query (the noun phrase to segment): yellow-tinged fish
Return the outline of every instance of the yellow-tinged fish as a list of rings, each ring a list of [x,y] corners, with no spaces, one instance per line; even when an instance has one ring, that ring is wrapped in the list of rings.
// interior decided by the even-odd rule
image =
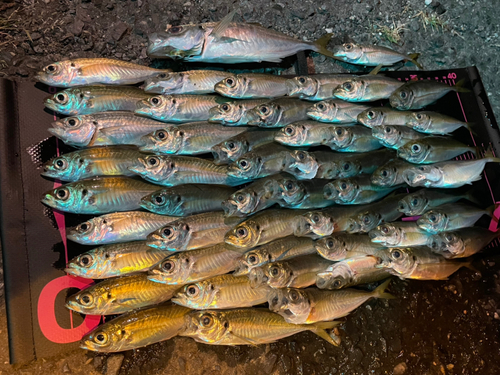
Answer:
[[[258,99],[238,100],[225,103],[219,105],[210,109],[209,114],[210,114],[209,121],[212,122],[218,122],[228,126],[238,126],[247,125],[250,118],[248,115],[248,111],[261,104],[265,103],[270,100],[268,98],[264,99]]]
[[[147,270],[155,265],[165,257],[165,252],[148,246],[145,241],[136,241],[116,244],[105,245],[86,252],[72,259],[67,265],[65,271],[70,275],[93,279],[103,279],[117,276],[121,276]]]
[[[249,219],[239,224],[226,233],[225,242],[231,245],[248,249],[260,245],[265,244],[279,238],[285,237],[293,234],[297,216],[304,212],[300,210],[272,209],[256,214]]]
[[[162,94],[208,94],[214,92],[214,86],[223,79],[234,75],[228,72],[215,70],[193,70],[187,71],[166,73],[157,75],[145,81],[144,90],[147,92]]]
[[[242,254],[246,250],[223,243],[195,250],[181,252],[170,255],[165,258],[155,267],[149,271],[148,279],[159,283],[183,285],[230,272],[235,269]]]
[[[171,301],[183,306],[199,310],[212,309],[223,309],[249,307],[261,304],[266,302],[271,289],[266,285],[252,286],[247,276],[235,276],[230,274],[216,276],[193,284],[185,285],[175,296]]]
[[[80,58],[52,63],[44,68],[35,77],[37,80],[50,86],[63,87],[81,86],[94,84],[121,85],[135,84],[157,75],[172,71],[169,69],[156,69],[125,61],[106,58]]]
[[[349,314],[364,303],[372,298],[378,298],[393,299],[394,297],[390,294],[385,292],[391,280],[387,280],[371,292],[355,289],[347,289],[335,291],[319,290],[315,288],[300,289],[292,288],[275,289],[269,295],[269,306],[270,310],[281,315],[287,322],[295,324],[309,324],[321,321],[329,321],[347,316]]]
[[[287,95],[288,91],[286,83],[288,78],[271,74],[251,73],[247,73],[243,74],[239,74],[235,76],[231,75],[217,83],[214,88],[215,92],[221,95],[237,99],[273,98]]]
[[[315,250],[324,258],[332,261],[336,261],[368,255],[373,255],[378,251],[384,248],[384,246],[372,242],[369,236],[365,234],[350,234],[341,232],[333,235],[321,238],[314,242]]]
[[[186,316],[186,330],[179,335],[191,337],[198,342],[215,345],[257,345],[275,342],[275,341],[303,331],[311,331],[327,341],[333,345],[337,345],[334,341],[325,331],[338,325],[338,322],[317,323],[309,325],[288,324],[281,316],[266,309],[246,308],[248,309],[194,311]]]
[[[169,285],[158,283],[148,280],[148,273],[138,273],[140,274],[119,277],[105,280],[97,284],[91,286],[69,297],[66,301],[66,307],[77,312],[90,315],[108,315],[119,314],[143,307],[160,303],[169,300],[179,288],[177,285]]]
[[[185,315],[191,311],[190,309],[170,303],[166,303],[158,306],[151,307],[129,312],[101,325],[83,337],[80,343],[80,347],[84,349],[100,352],[118,352],[140,348],[151,344],[169,339],[177,335],[184,329],[185,323]]]

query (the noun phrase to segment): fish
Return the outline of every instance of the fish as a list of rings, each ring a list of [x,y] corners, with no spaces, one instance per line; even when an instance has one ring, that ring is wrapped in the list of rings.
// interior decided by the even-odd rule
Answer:
[[[307,116],[314,120],[327,123],[356,123],[359,114],[369,108],[369,106],[351,103],[338,99],[330,99],[321,101],[313,105],[307,112]]]
[[[172,298],[172,302],[180,305],[198,310],[213,309],[225,309],[249,307],[262,304],[267,302],[267,297],[271,289],[266,285],[262,285],[255,287],[251,286],[250,281],[246,275],[240,276],[235,276],[230,274],[216,276],[193,284],[187,284]]]
[[[314,243],[312,239],[305,237],[288,236],[273,241],[259,247],[246,251],[238,262],[238,266],[232,274],[236,276],[248,274],[253,268],[259,267],[269,263],[288,259],[304,255],[313,254],[315,253]]]
[[[81,254],[69,261],[64,271],[73,276],[94,279],[105,279],[118,276],[122,276],[147,270],[165,258],[165,252],[148,246],[144,240],[124,243],[104,245]]]
[[[211,108],[209,111],[209,121],[222,123],[223,125],[230,126],[239,126],[248,125],[250,118],[248,111],[254,108],[269,101],[268,97],[266,99],[254,99],[230,101]]]
[[[221,185],[186,184],[162,189],[145,196],[141,200],[141,207],[147,210],[161,215],[180,216],[186,216],[206,212],[223,210],[220,202],[235,192],[234,188]]]
[[[279,128],[298,121],[308,120],[307,111],[311,105],[310,103],[294,98],[290,98],[278,98],[259,105],[247,111],[246,115],[249,117],[248,124],[266,128]]]
[[[314,284],[316,279],[316,274],[325,271],[328,267],[332,265],[332,262],[325,259],[316,254],[310,254],[302,256],[270,263],[254,268],[249,272],[248,277],[252,286],[256,287],[266,284],[272,288],[283,288],[287,287],[304,288]]]
[[[394,159],[389,161],[374,171],[371,178],[372,183],[375,185],[386,187],[396,186],[404,184],[405,182],[408,183],[404,177],[406,172],[414,168],[414,164],[409,163],[400,159]]]
[[[342,152],[366,152],[379,149],[383,147],[377,138],[373,137],[371,130],[363,126],[357,125],[347,127],[343,126],[333,126],[329,128],[329,130],[331,137],[329,141],[324,144],[329,146],[332,150]]]
[[[60,87],[64,87],[85,86],[94,84],[113,85],[126,85],[139,83],[149,78],[165,73],[171,72],[171,69],[157,69],[125,61],[106,58],[80,58],[56,62],[49,64],[36,74],[35,79],[49,86]]]
[[[462,86],[463,82],[459,81],[454,87],[447,84],[435,81],[427,80],[419,80],[417,81],[409,81],[398,87],[390,94],[389,101],[392,107],[399,110],[412,110],[424,108],[426,106],[433,103],[450,92],[471,92]]]
[[[329,99],[333,98],[333,89],[353,76],[350,74],[318,74],[313,77],[309,76],[299,76],[289,79],[286,83],[288,87],[288,96],[293,97],[298,97],[305,100],[314,101]]]
[[[478,208],[468,204],[455,202],[453,203],[449,203],[433,208],[423,213],[421,217],[417,221],[417,225],[423,230],[432,234],[445,231],[460,229],[472,226],[484,215],[493,216],[493,212],[496,208],[494,205],[485,209]]]
[[[414,112],[409,111],[405,111],[395,110],[388,107],[371,107],[360,113],[357,117],[357,122],[367,127],[372,128],[376,126],[389,125],[406,126],[409,118]]]
[[[268,301],[270,310],[281,315],[288,323],[297,324],[309,324],[324,321],[330,321],[347,316],[354,310],[372,298],[394,299],[395,297],[385,291],[391,281],[387,280],[371,292],[351,288],[342,290],[328,291],[330,290],[319,290],[315,288],[300,289],[290,288],[276,289],[270,293]]]
[[[148,272],[148,279],[154,282],[173,285],[182,285],[195,282],[233,271],[237,266],[240,258],[244,250],[223,243],[219,243],[214,245],[193,250],[175,253],[167,256]]]
[[[189,156],[169,155],[148,155],[139,159],[142,165],[129,169],[146,180],[162,186],[175,186],[187,184],[211,184],[233,186],[237,186],[247,182],[247,179],[230,176],[228,176],[228,167],[224,165],[219,166],[209,160]]]
[[[137,147],[120,145],[121,146],[104,146],[88,148],[67,153],[56,157],[43,164],[43,169],[42,176],[58,179],[62,181],[76,182],[76,181],[93,177],[104,176],[129,176],[134,175],[128,168],[138,164],[137,158],[142,156]]]
[[[413,112],[407,117],[405,125],[417,131],[428,134],[447,135],[460,128],[464,127],[471,131],[472,123],[464,122],[460,121],[448,116],[439,113],[427,111]]]
[[[255,148],[251,151],[245,154],[228,166],[227,172],[228,176],[235,178],[248,180],[261,178],[281,172],[285,165],[285,161],[290,149],[278,144],[265,144]]]
[[[340,155],[339,160],[333,165],[329,167],[326,163],[318,169],[320,173],[315,178],[325,178],[329,179],[338,178],[349,178],[364,174],[372,174],[379,166],[384,164],[395,157],[395,153],[393,151],[383,148],[383,149],[360,153],[344,153]],[[323,173],[323,169],[328,170],[328,173]]]
[[[399,187],[382,187],[372,184],[370,175],[363,174],[358,176],[334,180],[324,185],[324,198],[332,201],[338,204],[364,204],[373,202],[384,197]]]
[[[430,235],[429,233],[423,230],[414,222],[393,222],[391,223],[384,223],[378,226],[374,229],[370,230],[368,234],[372,242],[381,244],[386,247],[400,247],[425,245]]]
[[[157,190],[158,186],[141,181],[125,177],[97,177],[66,184],[50,190],[45,193],[41,201],[46,205],[52,208],[65,212],[80,214],[104,214],[117,211],[128,211],[140,209],[140,199],[144,196]]]
[[[336,98],[351,102],[369,102],[384,99],[388,99],[394,91],[405,83],[396,79],[383,76],[384,75],[365,75],[348,79],[334,89],[333,94]]]
[[[291,174],[299,179],[305,179],[322,178],[318,175],[326,175],[329,171],[329,167],[337,161],[341,156],[337,153],[321,151],[309,152],[301,150],[295,150],[287,153],[283,170],[284,171]]]
[[[490,242],[499,237],[500,233],[491,231],[480,227],[471,227],[469,228],[462,228],[459,230],[448,231],[435,234],[429,237],[427,245],[431,250],[433,252],[442,256],[447,259],[464,258],[474,255],[488,245]]]
[[[225,140],[215,145],[211,149],[215,164],[225,164],[236,161],[248,152],[252,151],[256,148],[265,145],[273,143],[274,138],[277,132],[270,130],[259,130],[255,131],[245,131],[240,134],[226,138]],[[241,130],[246,128],[237,128]]]
[[[380,263],[376,266],[380,269],[385,269],[393,275],[397,276],[402,279],[437,280],[447,280],[449,276],[463,267],[470,267],[470,263],[448,260],[440,255],[433,254],[429,248],[424,245],[419,247],[414,247],[392,248],[380,251],[376,254]]]
[[[300,210],[276,209],[270,209],[256,214],[250,218],[237,225],[226,233],[224,241],[229,244],[234,246],[248,249],[265,244],[279,238],[285,237],[293,234],[297,216],[304,212]]]
[[[44,102],[46,108],[65,115],[82,115],[91,114],[108,111],[134,111],[136,107],[136,103],[141,100],[145,99],[150,96],[139,88],[122,86],[118,87],[108,86],[86,86],[82,87],[69,88],[54,94],[46,98]]]
[[[180,287],[176,285],[168,285],[149,281],[147,273],[142,272],[137,274],[107,279],[80,291],[66,299],[66,307],[73,311],[88,315],[112,315],[125,313],[143,307],[168,301]]]
[[[325,181],[321,180],[307,180],[299,181],[293,178],[285,178],[277,181],[280,188],[281,198],[277,203],[282,207],[297,209],[317,209],[327,207],[333,205],[334,202],[325,198],[323,192]]]
[[[315,241],[314,246],[317,253],[327,260],[336,261],[368,255],[373,255],[378,251],[384,248],[381,244],[372,242],[370,238],[367,234],[349,234],[340,232],[329,236],[323,237]]]
[[[403,171],[402,176],[405,182],[412,187],[445,188],[455,188],[470,184],[475,181],[479,181],[482,173],[486,164],[490,162],[499,163],[500,158],[486,157],[481,159],[457,161],[447,161],[426,165],[420,165],[409,167]]]
[[[351,206],[347,207],[343,206],[337,206],[324,209],[321,211],[310,211],[302,215],[297,217],[296,221],[297,221],[294,234],[299,237],[308,236],[314,238],[331,235],[335,231],[346,231],[350,222],[350,218],[354,216],[358,211],[364,209],[366,206]]]
[[[80,343],[81,348],[94,351],[108,353],[118,352],[136,349],[158,342],[167,340],[181,333],[185,325],[185,316],[192,310],[175,304],[169,303],[133,311],[117,317],[99,326],[83,337]]]
[[[333,264],[324,272],[318,273],[316,281],[316,286],[321,289],[335,290],[378,281],[388,278],[392,275],[388,270],[381,268],[377,268],[380,261],[378,257],[376,256],[367,255],[367,256],[346,259]]]
[[[68,229],[66,237],[70,240],[77,243],[85,245],[101,245],[135,241],[146,240],[148,234],[157,229],[179,218],[175,217],[160,215],[148,212],[132,211],[126,212],[116,212],[92,218],[77,225],[76,227]]]
[[[349,219],[346,231],[349,233],[367,233],[379,225],[385,222],[393,222],[402,216],[402,213],[397,210],[400,200],[407,194],[391,194],[378,202],[363,206],[362,209]]]
[[[48,132],[62,140],[67,145],[79,148],[95,146],[130,145],[142,146],[143,144],[141,137],[155,130],[165,128],[168,124],[156,121],[148,118],[135,115],[133,112],[121,111],[111,111],[98,113],[68,117],[53,122],[48,130]]]
[[[330,329],[337,326],[340,322],[323,322],[311,324],[295,324],[287,323],[281,316],[266,309],[246,308],[244,309],[194,311],[186,316],[186,329],[179,335],[190,337],[197,342],[214,345],[250,345],[254,346],[271,343],[300,332],[309,331],[317,335],[333,345],[339,345],[326,333],[325,329]]]
[[[277,174],[268,176],[255,181],[236,192],[222,202],[222,207],[225,213],[226,217],[238,216],[239,217],[245,217],[256,213],[274,205],[281,199],[281,192],[277,181],[281,178],[285,178],[289,175],[283,174]]]
[[[332,56],[331,52],[327,50],[326,46],[331,38],[331,34],[327,34],[314,42],[306,42],[265,27],[251,23],[237,23],[231,22],[235,12],[231,12],[219,22],[190,25],[168,26],[165,32],[159,32],[148,35],[149,42],[147,52],[150,57],[180,59],[187,61],[230,64],[256,62],[280,62],[284,58],[295,54],[300,51],[311,50],[327,56]]]
[[[144,152],[154,152],[158,154],[191,155],[196,155],[206,153],[210,153],[213,147],[223,141],[246,131],[249,128],[243,127],[228,127],[218,124],[203,121],[175,126],[172,126],[157,130],[142,137],[143,145],[140,150]]]
[[[274,141],[287,146],[297,147],[298,146],[318,146],[327,143],[333,135],[329,132],[330,124],[320,124],[315,121],[300,121],[288,125],[280,129],[280,131],[275,133]]]
[[[209,117],[209,111],[211,108],[229,100],[220,96],[212,95],[191,95],[187,94],[161,95],[151,96],[148,93],[148,97],[136,102],[136,107],[132,109],[136,114],[149,117],[159,121],[175,123],[182,123],[203,121],[207,121]]]
[[[383,125],[379,126],[372,126],[372,136],[378,139],[381,144],[385,147],[397,150],[401,148],[409,142],[412,141],[417,141],[425,137],[426,135],[411,129],[405,126],[395,125]]]
[[[220,95],[236,99],[276,98],[287,95],[288,91],[286,82],[289,78],[271,74],[251,73],[232,75],[225,77],[215,84],[214,91]]]
[[[214,93],[214,86],[222,80],[233,75],[229,72],[216,70],[188,70],[190,71],[174,72],[169,72],[157,75],[146,80],[144,86],[144,92],[169,95],[174,94],[207,94]]]
[[[479,203],[474,196],[471,190],[464,192],[463,190],[454,192],[450,192],[439,189],[425,189],[425,188],[407,195],[399,201],[397,210],[408,216],[416,216],[421,215],[425,212],[430,209],[444,204],[457,202],[462,199],[466,199],[479,205]]]
[[[416,59],[420,54],[414,54],[406,55],[393,50],[386,47],[374,45],[362,45],[355,43],[345,43],[341,45],[335,46],[333,53],[336,59],[352,64],[368,66],[388,66],[393,65],[401,61],[410,61],[421,69],[423,69],[422,65],[417,62]]]
[[[191,250],[215,245],[224,241],[224,235],[240,221],[238,218],[225,218],[222,211],[216,211],[214,212],[209,212],[188,216],[184,218],[180,218],[153,232],[147,238],[148,245],[157,248],[170,251],[176,251]]]
[[[462,154],[469,152],[476,155],[476,147],[470,147],[449,137],[430,136],[419,139],[412,140],[408,142],[403,146],[398,149],[398,157],[416,164],[428,164],[450,160]]]

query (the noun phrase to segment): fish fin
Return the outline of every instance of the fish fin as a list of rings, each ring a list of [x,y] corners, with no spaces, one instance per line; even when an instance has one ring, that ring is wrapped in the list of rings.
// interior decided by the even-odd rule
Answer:
[[[385,291],[389,285],[392,279],[389,278],[376,288],[372,293],[373,293],[373,297],[377,298],[388,299],[394,299],[397,297],[395,297],[389,293],[385,292]]]
[[[224,33],[232,21],[237,11],[237,9],[235,9],[232,11],[223,18],[211,32],[210,34],[214,39],[221,40],[222,37]]]
[[[472,260],[470,257],[469,260],[465,262],[464,262],[462,267],[468,268],[470,270],[474,272],[476,272],[480,273],[480,272],[477,268],[472,265]],[[498,229],[497,232],[499,232]]]
[[[463,195],[463,199],[465,199],[479,206],[481,206],[481,202],[476,198],[477,194],[476,193],[477,188],[476,190],[474,187],[470,189]]]
[[[263,344],[262,343],[252,339],[238,335],[234,333],[231,330],[230,335],[231,335],[245,342],[249,345],[256,347],[259,345]]]
[[[463,86],[465,82],[465,79],[462,79],[458,81],[452,88],[454,91],[459,92],[467,93],[471,91]]]
[[[375,75],[379,73],[383,66],[383,64],[380,64],[376,66],[373,70],[369,72],[369,75]]]
[[[465,122],[463,126],[469,130],[472,134],[478,136],[477,132],[472,128],[475,126],[475,123],[471,122]]]
[[[413,54],[409,54],[407,60],[411,62],[415,65],[420,69],[423,70],[423,66],[418,62],[416,60],[420,55],[420,53],[411,53]]]
[[[316,53],[317,52],[324,55],[332,58],[337,59],[332,52],[327,49],[326,47],[330,41],[333,35],[332,33],[327,33],[322,36],[314,42],[314,45],[317,49]]]
[[[496,209],[499,205],[497,204],[493,204],[485,209],[487,215],[493,218],[492,219],[492,220],[498,223],[498,219],[493,216],[493,214]]]
[[[338,343],[333,340],[328,333],[324,330],[333,328],[338,325],[342,323],[341,321],[333,321],[329,322],[320,322],[312,324],[310,330],[314,333],[328,342],[335,346],[338,346]]]

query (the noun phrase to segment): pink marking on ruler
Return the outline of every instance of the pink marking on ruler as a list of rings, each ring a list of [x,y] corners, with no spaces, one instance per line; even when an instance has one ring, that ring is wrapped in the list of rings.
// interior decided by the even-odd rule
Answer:
[[[416,221],[422,216],[413,216],[409,217],[404,217],[400,220],[405,221]]]
[[[500,202],[497,202],[495,203],[496,207],[493,213],[492,218],[490,222],[489,227],[488,229],[493,232],[496,232],[498,228],[498,223],[500,219]]]

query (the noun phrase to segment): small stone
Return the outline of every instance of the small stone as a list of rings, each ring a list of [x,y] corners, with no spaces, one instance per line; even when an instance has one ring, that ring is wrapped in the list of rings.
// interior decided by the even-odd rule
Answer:
[[[265,374],[271,374],[277,359],[277,355],[271,353],[263,358],[262,362],[260,365],[260,371]]]
[[[124,359],[124,355],[122,354],[111,355],[107,360],[107,368],[106,375],[117,375],[121,367],[122,363]]]
[[[36,32],[30,34],[32,40],[35,41],[41,38],[43,36],[40,33]]]
[[[188,7],[192,5],[193,4],[189,1],[183,4],[184,7]]]
[[[128,25],[123,22],[121,22],[112,27],[112,31],[111,36],[112,36],[114,40],[119,41],[125,34],[128,30]]]
[[[17,69],[16,70],[16,74],[20,76],[25,77],[29,76],[29,72],[25,69],[23,68],[19,68]]]
[[[83,30],[84,25],[85,25],[83,21],[77,18],[76,18],[74,22],[68,27],[68,31],[74,35],[76,36],[80,36]]]
[[[449,370],[451,370],[455,367],[454,366],[453,364],[449,364],[445,367]]]
[[[39,46],[36,46],[32,49],[38,54],[42,54],[44,53],[44,49],[43,48]]]
[[[495,318],[493,319],[500,320],[500,316],[496,311],[493,316]]]
[[[331,28],[327,28],[325,29],[326,33],[333,33],[333,29]]]
[[[406,363],[402,362],[400,363],[394,367],[393,374],[394,375],[401,375],[405,373],[407,369],[407,367]]]
[[[68,364],[66,361],[63,365],[62,370],[63,373],[71,373],[71,369],[70,369]]]

